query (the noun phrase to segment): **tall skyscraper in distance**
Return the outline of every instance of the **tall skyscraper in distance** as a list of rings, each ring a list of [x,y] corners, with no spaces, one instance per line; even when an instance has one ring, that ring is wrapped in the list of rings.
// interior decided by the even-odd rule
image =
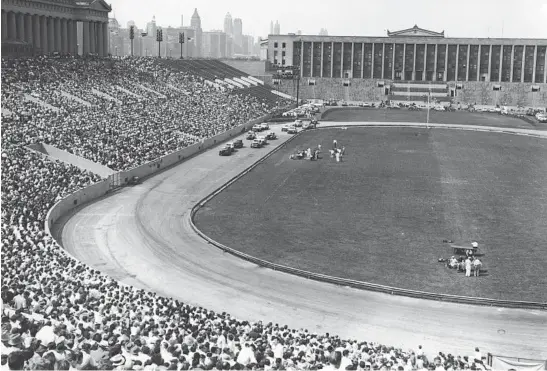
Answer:
[[[300,30],[298,30],[297,33],[297,35],[302,35],[302,31]]]
[[[225,17],[224,22],[224,32],[228,35],[233,35],[233,24],[231,14],[228,12]]]
[[[195,30],[195,41],[194,39],[195,45],[195,57],[201,57],[202,55],[202,36],[201,19],[198,13],[197,8],[195,8],[194,12],[191,18],[191,28]]]
[[[183,23],[184,18],[182,14],[181,17],[181,21],[180,26],[181,28],[184,27],[184,21]]]
[[[154,15],[151,22],[148,22],[147,25],[146,29],[148,36],[156,37],[156,31],[157,29],[156,24],[155,15]]]
[[[269,34],[274,34],[274,25],[273,21],[271,21],[270,26],[270,30]]]
[[[242,35],[243,37],[242,28],[242,20],[239,18],[235,18],[233,24],[233,37],[235,46],[234,49],[237,53],[238,48],[236,47],[241,47],[242,45]]]
[[[274,31],[273,33],[277,35],[281,34],[280,33],[280,26],[279,21],[276,20],[275,26],[274,27]]]
[[[326,28],[321,28],[319,32],[319,35],[322,36],[328,36],[328,32]]]
[[[201,19],[198,13],[197,8],[195,8],[195,10],[191,18],[191,27],[194,29],[201,29]]]

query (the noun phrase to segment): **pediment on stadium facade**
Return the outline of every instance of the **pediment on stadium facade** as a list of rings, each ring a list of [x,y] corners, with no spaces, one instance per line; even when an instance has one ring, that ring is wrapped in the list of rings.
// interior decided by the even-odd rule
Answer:
[[[440,32],[441,33],[437,32],[420,28],[416,25],[411,28],[398,31],[392,31],[386,30],[389,37],[444,37],[444,31]]]
[[[103,0],[75,0],[75,4],[81,7],[90,9],[103,12],[109,12],[112,10],[110,6]]]

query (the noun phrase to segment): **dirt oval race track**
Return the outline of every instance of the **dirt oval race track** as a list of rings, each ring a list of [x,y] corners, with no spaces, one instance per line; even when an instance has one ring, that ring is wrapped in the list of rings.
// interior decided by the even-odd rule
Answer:
[[[193,232],[189,219],[190,209],[197,202],[290,137],[276,128],[280,138],[266,148],[255,150],[247,146],[230,157],[220,157],[214,148],[157,175],[136,186],[123,188],[110,196],[80,208],[58,221],[53,228],[54,234],[68,252],[78,259],[124,283],[220,312],[225,311],[241,319],[270,321],[296,328],[304,327],[313,332],[335,334],[345,338],[353,338],[406,348],[422,344],[430,355],[440,351],[471,356],[476,345],[484,352],[539,359],[547,359],[547,312],[541,311],[473,306],[400,297],[326,284],[262,268],[232,256],[207,243]]]

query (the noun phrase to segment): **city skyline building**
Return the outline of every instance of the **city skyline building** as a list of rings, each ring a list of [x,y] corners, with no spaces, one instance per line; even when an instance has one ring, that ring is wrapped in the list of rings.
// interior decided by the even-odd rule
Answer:
[[[233,32],[234,46],[234,50],[236,50],[242,46],[243,28],[242,23],[242,19],[240,18],[235,18],[233,24]]]
[[[231,36],[232,34],[233,36],[233,23],[232,18],[230,13],[228,12],[225,17],[224,20],[224,33]]]
[[[278,35],[280,35],[281,34],[279,21],[277,19],[274,27],[274,31],[273,34]]]

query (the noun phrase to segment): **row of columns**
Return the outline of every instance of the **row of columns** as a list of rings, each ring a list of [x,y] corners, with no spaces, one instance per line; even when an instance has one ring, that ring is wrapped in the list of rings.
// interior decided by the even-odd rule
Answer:
[[[471,44],[465,44],[467,50],[466,59],[466,72],[459,77],[459,61],[460,45],[457,43],[456,48],[455,71],[458,81],[469,81],[470,71],[470,58]],[[417,49],[416,44],[413,44],[413,55],[412,80],[416,80],[416,71],[422,71],[422,80],[426,80],[426,65],[428,59],[427,50],[427,44],[424,44],[424,55],[423,66],[417,66]],[[520,76],[513,76],[515,51],[515,45],[511,45],[511,65],[510,63],[511,82],[524,82],[525,64],[526,46],[523,46],[521,66]],[[364,69],[365,43],[360,43],[362,52],[361,59],[361,70],[359,75],[363,78],[374,78],[374,70],[376,66],[374,59],[378,47],[372,42],[370,76],[365,76]],[[310,77],[324,77],[323,68],[324,46],[325,42],[319,42],[321,46],[320,76],[313,76],[315,62],[313,57],[315,42],[311,42],[310,65]],[[331,46],[331,56],[330,77],[345,77],[343,66],[344,43],[341,41],[341,76],[334,76],[334,42],[330,42]],[[538,46],[535,44],[533,56],[532,83],[536,83],[537,58]],[[479,81],[481,77],[480,68],[482,50],[483,44],[478,48],[477,65],[477,71],[474,80]],[[454,44],[445,44],[444,68],[443,72],[443,80],[447,81],[448,59],[448,45]],[[433,64],[433,80],[437,81],[438,61],[438,44],[435,44],[435,61]],[[302,77],[308,77],[304,75],[304,42],[300,46],[300,72]],[[384,42],[381,47],[382,52],[381,65],[381,78],[385,77],[385,55],[386,45]],[[354,76],[354,71],[355,43],[352,43],[351,64],[350,78]],[[395,79],[395,43],[393,47],[392,55],[391,78]],[[492,45],[488,45],[490,51],[488,54],[489,61],[488,66],[488,77],[490,77],[492,70]],[[403,79],[406,68],[406,59],[407,45],[405,44],[403,51],[402,69]],[[546,52],[543,75],[543,80],[537,83],[547,83],[547,54]],[[500,56],[500,69],[497,81],[502,82],[502,66],[501,62],[503,55],[503,47],[502,45]]]
[[[79,47],[77,27],[78,21],[71,19],[8,11],[2,10],[2,17],[1,22],[2,28],[1,32],[2,36],[2,41],[13,41],[24,42],[29,44],[40,50],[42,54],[56,52],[75,55],[79,52]],[[83,54],[94,53],[104,57],[108,55],[108,22],[83,21],[81,22],[83,30]]]

